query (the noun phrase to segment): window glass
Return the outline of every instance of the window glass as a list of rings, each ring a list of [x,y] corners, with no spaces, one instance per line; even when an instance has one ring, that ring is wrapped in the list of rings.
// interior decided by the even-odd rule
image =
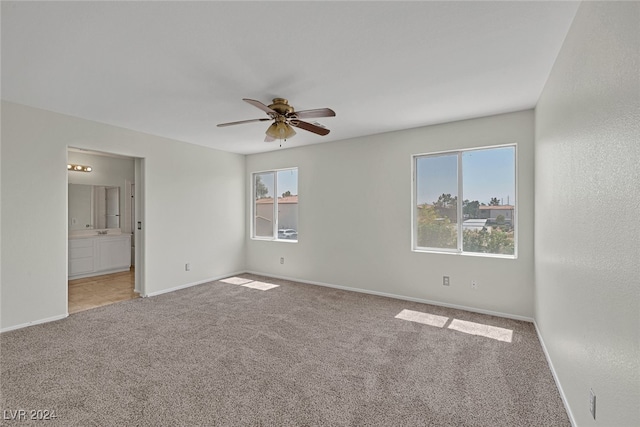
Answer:
[[[298,173],[297,169],[291,169],[287,170],[281,170],[277,172],[278,204],[278,239],[297,240],[298,220],[298,190],[297,186],[298,180]]]
[[[513,255],[515,250],[514,226],[515,200],[515,147],[507,147],[468,151],[462,153],[462,169],[464,194],[463,209],[463,250],[469,252],[475,252]]]
[[[253,192],[254,196],[253,217],[253,238],[298,241],[298,172],[297,168],[283,170],[262,172],[253,174]]]
[[[254,233],[256,237],[273,237],[274,229],[274,172],[264,173],[254,174],[254,193],[255,199],[254,214]]]
[[[516,194],[515,146],[502,146],[493,148],[470,150],[415,156],[415,198],[414,249],[510,255],[515,255],[516,241],[516,215]]]
[[[421,247],[451,249],[457,249],[457,199],[457,183],[458,179],[457,164],[457,155],[450,155],[428,156],[416,158],[417,200],[417,246]]]

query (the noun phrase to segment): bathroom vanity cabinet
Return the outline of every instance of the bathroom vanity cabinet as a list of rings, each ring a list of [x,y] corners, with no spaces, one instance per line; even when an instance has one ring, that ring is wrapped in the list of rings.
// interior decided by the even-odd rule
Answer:
[[[131,234],[124,234],[110,235],[102,235],[82,236],[69,239],[69,254],[68,258],[69,262],[68,275],[69,279],[87,277],[124,271],[129,271],[131,264]]]

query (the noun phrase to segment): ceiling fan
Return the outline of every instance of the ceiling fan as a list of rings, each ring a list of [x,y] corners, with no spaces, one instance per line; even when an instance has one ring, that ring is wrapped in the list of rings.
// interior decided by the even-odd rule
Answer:
[[[275,141],[276,139],[285,140],[293,137],[296,133],[293,126],[322,136],[327,135],[330,131],[325,127],[300,120],[305,119],[324,117],[332,117],[336,115],[334,111],[328,108],[311,109],[309,110],[295,111],[293,106],[289,105],[288,100],[283,98],[274,98],[273,103],[267,106],[260,101],[244,98],[244,101],[264,111],[270,117],[218,124],[217,127],[222,127],[246,123],[268,121],[273,120],[273,123],[267,128],[266,132],[265,142]]]

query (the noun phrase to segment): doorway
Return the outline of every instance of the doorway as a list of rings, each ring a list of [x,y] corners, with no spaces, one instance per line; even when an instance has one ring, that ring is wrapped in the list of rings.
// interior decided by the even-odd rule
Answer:
[[[68,232],[69,236],[67,256],[68,264],[67,309],[70,314],[91,308],[144,296],[144,263],[142,227],[143,219],[144,159],[128,156],[73,147],[68,147],[68,165],[79,165],[88,166],[89,172],[68,166]],[[78,200],[77,194],[91,194],[84,200]]]

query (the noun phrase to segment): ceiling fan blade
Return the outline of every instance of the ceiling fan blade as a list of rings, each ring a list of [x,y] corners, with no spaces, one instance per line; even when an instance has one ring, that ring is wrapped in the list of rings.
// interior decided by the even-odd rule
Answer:
[[[260,109],[270,115],[271,116],[279,114],[274,110],[270,108],[266,105],[259,101],[245,98],[242,100]]]
[[[291,126],[297,127],[323,136],[329,134],[330,130],[310,123],[298,120],[291,120],[290,123]]]
[[[254,122],[269,121],[273,119],[269,118],[261,118],[259,119],[254,119],[239,121],[226,123],[218,124],[217,127],[224,127],[228,126],[241,124]]]
[[[294,112],[293,115],[301,119],[317,118],[326,117],[332,117],[337,116],[335,112],[329,108],[321,108],[317,109],[314,109],[298,111]]]

